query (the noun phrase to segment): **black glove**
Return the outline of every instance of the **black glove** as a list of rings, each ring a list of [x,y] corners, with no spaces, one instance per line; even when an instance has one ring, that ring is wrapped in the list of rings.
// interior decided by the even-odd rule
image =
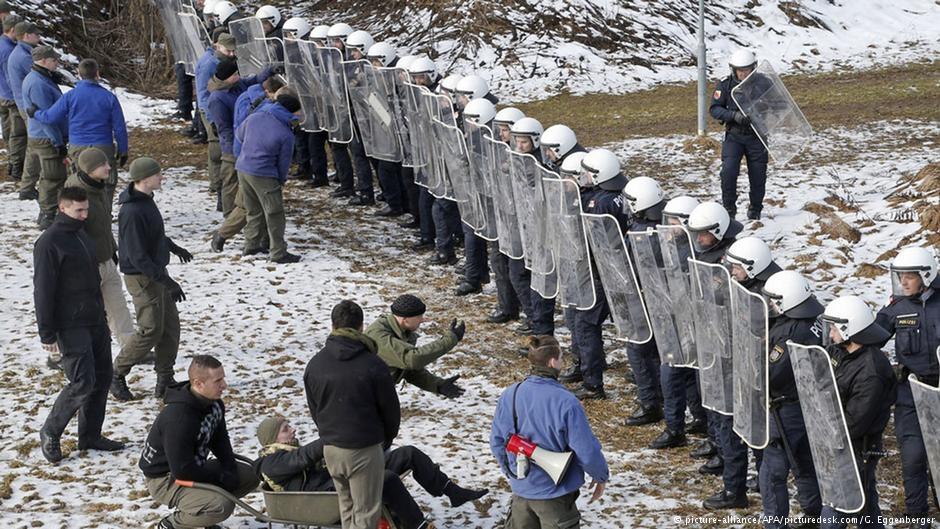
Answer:
[[[459,323],[457,319],[453,319],[450,325],[450,329],[452,333],[457,337],[458,342],[462,340],[465,334],[466,328],[465,322],[461,321]]]
[[[26,109],[26,112],[29,118],[34,118],[35,114],[37,110],[35,106],[31,106]]]
[[[457,398],[464,394],[466,391],[455,383],[457,379],[459,379],[460,375],[456,375],[443,381],[438,388],[438,393],[444,397],[450,399]]]
[[[193,255],[190,252],[183,248],[170,241],[169,246],[169,250],[180,259],[180,262],[185,263],[189,262],[193,259]]]
[[[180,285],[170,277],[167,276],[160,280],[160,282],[167,290],[174,302],[178,302],[185,301],[186,297]]]
[[[735,111],[734,116],[734,122],[742,126],[749,126],[750,122],[749,118],[744,115],[741,111]]]
[[[118,167],[122,168],[127,164],[128,160],[128,154],[129,153],[125,152],[123,153],[119,153],[117,157],[117,161]]]

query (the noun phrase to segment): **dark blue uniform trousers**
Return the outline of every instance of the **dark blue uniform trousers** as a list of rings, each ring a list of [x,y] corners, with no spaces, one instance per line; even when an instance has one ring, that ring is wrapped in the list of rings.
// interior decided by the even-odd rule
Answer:
[[[716,419],[716,426],[715,431],[718,437],[718,449],[724,461],[722,477],[725,491],[735,495],[745,495],[748,465],[748,447],[733,430],[733,416],[714,413],[710,417],[710,424],[712,417]]]
[[[747,159],[747,165],[749,184],[749,197],[751,209],[761,210],[764,196],[767,176],[768,152],[755,134],[738,134],[727,131],[722,146],[722,166],[720,174],[722,198],[722,204],[727,210],[736,211],[737,189],[737,180],[740,173],[741,158]]]
[[[464,244],[465,272],[464,277],[466,282],[475,285],[488,281],[489,277],[489,272],[487,260],[487,241],[475,234],[473,228],[462,222],[461,225],[464,237]]]
[[[668,429],[674,433],[684,433],[686,411],[687,407],[694,420],[707,420],[705,410],[701,405],[701,400],[697,380],[697,371],[691,368],[662,365],[660,369],[660,379],[663,396],[664,418]]]
[[[377,167],[378,179],[382,189],[386,203],[391,210],[398,211],[405,211],[406,192],[403,185],[401,175],[402,168],[400,163],[382,160],[377,160]]]
[[[603,387],[603,373],[606,367],[606,362],[603,344],[602,329],[603,323],[610,317],[610,311],[601,281],[595,280],[594,287],[597,294],[597,301],[591,309],[576,312],[576,318],[574,335],[581,360],[581,369],[584,385],[597,388]]]
[[[914,404],[909,381],[905,378],[898,386],[898,393],[894,411],[895,430],[901,458],[902,474],[904,485],[906,514],[913,515],[922,515],[928,513],[929,509],[928,501],[929,475],[927,455],[918,418]]]
[[[771,410],[772,414],[769,431],[770,443],[763,451],[763,460],[759,470],[759,481],[764,514],[768,519],[764,526],[769,529],[783,528],[787,525],[778,522],[789,515],[788,475],[792,471],[797,489],[797,498],[804,515],[814,517],[821,512],[822,504],[809,442],[801,409],[799,402],[793,401]],[[783,428],[782,433],[778,425],[778,419]],[[787,444],[782,441],[785,436]],[[790,454],[786,453],[789,446]]]
[[[663,402],[663,396],[661,384],[661,363],[655,340],[655,338],[644,344],[627,343],[627,356],[637,389],[639,401],[644,408],[660,407]]]
[[[517,298],[520,306],[527,316],[531,316],[532,298],[533,293],[530,286],[531,274],[529,270],[525,268],[524,259],[516,259],[508,258],[509,278]]]
[[[487,242],[489,261],[489,265],[494,277],[497,294],[498,310],[503,313],[514,316],[518,315],[521,309],[519,300],[515,293],[509,272],[509,258],[504,254],[499,251],[498,242]]]
[[[435,230],[435,246],[438,253],[450,255],[454,252],[454,239],[456,234],[461,231],[461,223],[457,203],[453,201],[441,198],[433,198],[432,210],[433,222]]]

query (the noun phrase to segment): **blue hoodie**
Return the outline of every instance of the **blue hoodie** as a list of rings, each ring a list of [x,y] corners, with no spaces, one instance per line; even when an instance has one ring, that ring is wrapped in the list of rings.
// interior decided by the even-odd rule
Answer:
[[[0,98],[9,101],[14,100],[14,96],[8,80],[7,73],[8,60],[12,52],[16,47],[16,41],[3,34],[0,38]]]
[[[20,41],[13,50],[10,55],[7,64],[7,79],[17,106],[21,111],[25,111],[27,107],[24,104],[22,98],[22,84],[25,78],[31,69],[33,64],[31,53],[33,46],[27,43]]]
[[[208,114],[208,100],[209,96],[208,85],[209,81],[214,75],[219,62],[214,50],[211,46],[199,59],[196,66],[196,74],[195,78],[196,82],[197,100],[198,107],[207,113],[207,118],[211,119]]]
[[[238,97],[235,104],[234,119],[234,128],[236,131],[249,115],[259,108],[270,102],[267,98],[262,84],[257,84],[250,87]],[[241,146],[241,142],[235,137],[233,147],[233,151],[236,157],[240,154]],[[252,105],[261,98],[256,107]]]
[[[65,93],[50,109],[36,111],[33,118],[44,124],[53,124],[67,119],[68,128],[69,146],[89,146],[117,144],[117,152],[123,154],[128,153],[128,136],[122,108],[116,96],[97,82],[89,80],[80,80],[73,89]]]
[[[280,104],[276,103],[264,106],[249,116],[236,131],[236,138],[243,144],[236,165],[237,170],[256,177],[275,178],[282,184],[286,181],[293,153],[294,135],[291,122],[298,118]]]
[[[505,446],[514,432],[543,449],[558,452],[571,451],[575,454],[561,482],[557,486],[544,470],[530,462],[528,476],[520,480],[508,476],[513,494],[527,499],[540,500],[560,497],[579,489],[584,483],[585,472],[598,482],[608,482],[609,470],[599,442],[592,431],[582,406],[578,399],[556,380],[546,377],[533,375],[522,382],[511,386],[503,394],[498,401],[490,439],[491,450],[505,474],[508,467],[515,474],[515,456],[509,456]],[[513,415],[513,392],[517,388],[515,403],[518,420],[518,432],[514,430]]]
[[[31,72],[27,75],[23,83],[22,94],[26,108],[47,109],[62,97],[62,93],[57,83],[53,78],[52,72],[35,66]],[[68,131],[66,121],[60,121],[50,125],[42,124],[34,118],[28,118],[28,138],[46,139],[51,140],[54,145],[58,147],[64,146]]]
[[[209,82],[210,94],[208,101],[208,108],[212,123],[216,125],[221,150],[223,154],[233,154],[234,132],[235,128],[234,123],[235,105],[238,97],[250,87],[266,80],[271,74],[271,69],[264,69],[259,75],[240,79],[236,84],[228,85],[214,77]]]

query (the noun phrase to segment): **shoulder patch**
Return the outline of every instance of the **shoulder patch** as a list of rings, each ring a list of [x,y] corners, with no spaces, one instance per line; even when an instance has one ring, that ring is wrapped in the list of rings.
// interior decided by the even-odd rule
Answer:
[[[785,351],[783,346],[777,343],[771,351],[769,357],[770,362],[774,363],[779,361],[783,356]]]
[[[713,99],[720,99],[721,95],[721,90],[715,90],[713,94]]]

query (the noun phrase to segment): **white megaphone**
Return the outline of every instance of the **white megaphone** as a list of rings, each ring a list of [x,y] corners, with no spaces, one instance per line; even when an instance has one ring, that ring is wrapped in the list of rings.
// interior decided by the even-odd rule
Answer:
[[[569,467],[573,457],[573,452],[555,452],[544,449],[525,439],[516,434],[513,434],[507,444],[506,451],[520,457],[527,458],[544,470],[552,479],[556,485],[560,482]],[[522,480],[525,475],[521,475],[517,477]]]

